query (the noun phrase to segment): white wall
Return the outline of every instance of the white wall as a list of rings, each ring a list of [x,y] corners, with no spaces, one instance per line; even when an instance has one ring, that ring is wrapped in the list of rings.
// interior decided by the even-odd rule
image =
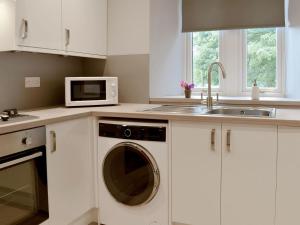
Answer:
[[[181,32],[181,0],[151,0],[150,7],[150,98],[159,97],[170,95],[177,95],[182,94],[179,85],[179,83],[183,76],[184,70],[185,51],[184,44],[184,36]]]
[[[149,24],[150,0],[108,0],[108,55],[122,55],[145,54],[149,54]]]
[[[287,9],[288,13],[287,14],[288,26],[286,29],[286,53],[287,71],[286,88],[286,92],[287,97],[292,98],[300,98],[300,87],[299,89],[300,83],[300,12],[300,0],[290,0],[286,2],[289,3]]]

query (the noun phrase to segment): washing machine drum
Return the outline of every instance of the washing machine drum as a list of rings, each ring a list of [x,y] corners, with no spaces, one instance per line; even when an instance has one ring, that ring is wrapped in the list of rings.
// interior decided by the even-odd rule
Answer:
[[[106,156],[103,163],[103,175],[104,181],[109,192],[115,199],[117,201],[128,206],[135,206],[149,203],[156,195],[159,187],[160,179],[159,170],[156,162],[152,155],[143,147],[134,143],[127,142],[116,145],[112,148]]]

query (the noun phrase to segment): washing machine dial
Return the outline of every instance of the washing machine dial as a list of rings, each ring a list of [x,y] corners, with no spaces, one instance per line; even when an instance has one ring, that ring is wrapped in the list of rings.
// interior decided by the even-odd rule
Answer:
[[[131,129],[127,128],[126,130],[125,128],[124,135],[126,138],[132,137],[131,136],[132,134]]]

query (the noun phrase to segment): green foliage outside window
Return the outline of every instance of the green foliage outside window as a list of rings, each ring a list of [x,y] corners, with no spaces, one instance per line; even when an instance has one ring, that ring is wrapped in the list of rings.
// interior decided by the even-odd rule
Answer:
[[[276,38],[276,28],[266,28],[264,29],[251,29],[247,30],[247,87],[251,87],[255,78],[259,87],[266,88],[276,88],[277,84],[276,83],[276,53],[277,49]]]
[[[252,29],[246,30],[247,56],[246,54],[247,70],[247,87],[252,87],[253,82],[256,78],[259,87],[266,88],[276,88],[277,84],[276,81],[276,66],[277,42],[276,28],[265,28],[261,29]],[[219,59],[219,31],[212,31],[208,32],[194,32],[192,36],[193,46],[193,81],[198,89],[207,87],[207,73],[209,65]],[[219,71],[217,67],[215,67],[212,76],[212,87],[219,87],[220,83]]]
[[[209,65],[219,59],[219,31],[213,31],[211,32],[199,32],[193,33],[193,82],[195,83],[196,87],[200,88],[207,87],[207,74]],[[219,75],[217,67],[215,67],[212,76],[212,86],[217,87],[219,86]]]

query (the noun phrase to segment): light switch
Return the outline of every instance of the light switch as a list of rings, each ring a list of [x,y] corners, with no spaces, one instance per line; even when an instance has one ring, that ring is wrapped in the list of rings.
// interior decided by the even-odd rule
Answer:
[[[40,87],[40,77],[25,77],[25,88],[35,88]]]

